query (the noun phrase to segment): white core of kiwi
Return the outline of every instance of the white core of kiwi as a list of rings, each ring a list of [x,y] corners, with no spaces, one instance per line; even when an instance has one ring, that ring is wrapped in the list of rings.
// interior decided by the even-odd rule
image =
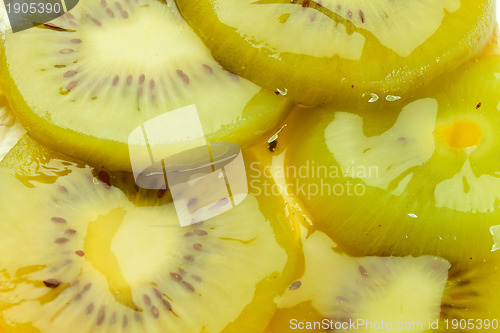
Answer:
[[[272,228],[260,211],[255,197],[249,196],[235,208],[202,223],[187,227],[180,227],[173,204],[149,207],[135,207],[118,188],[111,187],[94,178],[90,170],[74,168],[69,176],[59,177],[54,185],[32,182],[33,188],[27,188],[12,174],[4,169],[0,170],[0,182],[10,195],[0,202],[0,243],[3,249],[0,253],[0,315],[8,325],[29,324],[43,332],[70,332],[77,326],[79,332],[218,332],[235,319],[253,299],[257,283],[274,273],[282,270],[287,260],[285,251],[276,243]]]
[[[414,333],[426,330],[429,320],[434,321],[439,318],[441,301],[448,276],[450,265],[446,260],[432,256],[412,257],[367,257],[355,258],[336,252],[336,246],[328,236],[321,232],[316,231],[304,240],[305,271],[303,276],[299,279],[300,283],[295,282],[278,302],[281,308],[293,307],[303,302],[311,301],[313,306],[325,317],[337,322],[364,320],[373,323],[391,323],[395,329],[398,323],[410,323],[419,322],[423,323],[422,328],[413,330]],[[372,330],[363,328],[364,333]]]
[[[283,52],[295,53],[321,57],[338,55],[343,58],[354,60],[359,59],[363,50],[365,39],[361,31],[369,32],[384,45],[403,57],[407,56],[434,34],[441,24],[446,12],[454,12],[460,8],[460,0],[447,0],[443,1],[425,0],[416,2],[385,0],[374,2],[370,0],[329,0],[317,1],[309,0],[295,1],[265,0],[259,1],[248,0],[244,1],[217,1],[217,14],[222,23],[236,28],[240,34],[259,45]],[[262,24],[255,25],[253,20],[247,17],[258,18]],[[295,41],[300,37],[300,42]]]
[[[456,174],[451,178],[443,181],[437,184],[434,193],[437,207],[444,207],[463,212],[481,213],[492,212],[498,207],[497,203],[500,199],[500,178],[484,174],[477,177],[472,168],[470,161],[466,159],[460,172]]]
[[[368,185],[386,190],[390,188],[395,196],[402,194],[413,176],[412,168],[420,166],[425,162],[430,159],[435,150],[434,137],[434,132],[438,107],[436,99],[426,98],[408,104],[402,111],[393,127],[380,135],[368,137],[363,134],[363,120],[361,116],[349,113],[337,112],[334,119],[326,128],[324,132],[325,140],[328,148],[346,175],[352,178],[358,178],[362,180]]]

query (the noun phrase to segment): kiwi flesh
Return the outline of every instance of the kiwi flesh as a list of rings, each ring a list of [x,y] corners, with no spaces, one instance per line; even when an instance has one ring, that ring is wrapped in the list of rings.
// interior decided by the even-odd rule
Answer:
[[[210,48],[215,58],[230,70],[270,89],[280,89],[301,105],[317,105],[333,99],[358,98],[364,93],[375,93],[379,95],[405,95],[410,88],[414,90],[436,76],[455,68],[483,48],[492,34],[494,25],[494,2],[489,0],[484,1],[460,1],[456,0],[438,1],[400,2],[388,0],[374,2],[367,0],[353,1],[321,0],[269,0],[253,1],[177,0],[182,15]]]
[[[206,142],[227,141],[243,146],[248,145],[278,124],[291,105],[285,97],[262,89],[256,85],[225,70],[213,58],[207,48],[180,16],[173,1],[126,1],[84,0],[68,13],[48,23],[18,33],[6,33],[0,43],[0,72],[5,82],[6,93],[15,113],[33,138],[65,154],[93,164],[119,170],[132,169],[129,150],[145,149],[146,143],[129,138],[134,131],[141,131],[147,122],[159,123],[157,117],[168,116],[163,130],[148,139],[151,149],[161,150],[165,156]],[[194,110],[195,119],[187,118],[184,107]]]
[[[113,185],[114,177],[102,181],[90,167],[67,160],[26,138],[0,166],[0,181],[10,194],[1,203],[0,244],[6,248],[0,255],[0,328],[3,332],[66,332],[78,327],[78,332],[258,332],[264,328],[276,307],[275,298],[283,292],[289,282],[297,250],[296,236],[282,212],[279,198],[261,197],[250,194],[236,207],[218,216],[187,227],[180,227],[173,202],[158,201],[156,205],[139,205],[122,190]],[[44,170],[29,178],[27,173]],[[28,201],[31,209],[22,209]],[[26,148],[24,157],[21,153],[21,147]]]
[[[302,277],[293,282],[280,300],[279,323],[273,320],[275,327],[294,327],[298,325],[308,325],[313,332],[335,331],[350,332],[370,332],[395,330],[402,332],[448,332],[452,331],[471,332],[487,331],[497,325],[500,306],[496,300],[499,293],[498,282],[498,253],[481,258],[472,259],[462,262],[451,263],[441,258],[432,256],[406,257],[352,257],[345,255],[337,245],[325,234],[319,231],[314,231],[304,238],[305,271]],[[320,315],[308,320],[296,321],[304,312],[316,313]],[[281,332],[268,327],[267,333]]]
[[[495,242],[490,231],[499,221],[500,182],[499,119],[500,59],[496,56],[488,56],[477,60],[438,80],[424,92],[406,99],[394,100],[378,99],[368,96],[358,104],[337,104],[305,112],[295,112],[287,128],[290,139],[285,144],[296,149],[287,150],[284,167],[292,193],[302,204],[318,228],[324,231],[348,253],[355,255],[407,256],[436,255],[451,261],[458,261],[490,252]]]

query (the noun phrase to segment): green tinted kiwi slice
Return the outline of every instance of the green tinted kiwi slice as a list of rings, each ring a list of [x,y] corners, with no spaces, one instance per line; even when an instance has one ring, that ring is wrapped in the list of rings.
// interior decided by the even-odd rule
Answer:
[[[280,310],[272,323],[277,327],[290,327],[296,330],[298,326],[317,328],[312,332],[324,332],[329,330],[347,332],[371,332],[395,330],[401,332],[448,332],[452,331],[469,332],[479,332],[498,327],[498,316],[500,312],[500,306],[495,299],[500,295],[496,281],[498,277],[498,253],[481,258],[452,263],[436,256],[376,257],[372,256],[353,258],[342,253],[326,234],[316,231],[311,234],[304,241],[305,271],[302,277],[290,284],[289,288],[279,302]],[[307,312],[316,313],[312,320],[295,320]]]
[[[496,55],[469,64],[454,74],[440,79],[423,94],[402,100],[385,100],[368,97],[366,102],[355,105],[339,104],[305,112],[297,112],[287,131],[293,133],[287,146],[296,148],[287,150],[284,169],[292,192],[303,204],[317,227],[323,230],[348,252],[357,255],[440,255],[448,260],[463,259],[490,252],[497,242],[489,231],[500,222],[500,136],[500,60]]]
[[[386,95],[399,95],[424,83],[436,75],[456,67],[484,46],[492,32],[494,10],[492,1],[427,0],[418,2],[353,0],[241,0],[237,1],[223,0],[178,0],[178,4],[182,14],[210,48],[216,58],[227,68],[269,89],[279,89],[299,103],[309,105],[350,96],[358,97],[363,93],[374,93]]]
[[[276,307],[274,299],[286,288],[293,266],[295,236],[277,200],[249,195],[236,207],[218,216],[187,227],[180,227],[173,202],[159,202],[149,206],[138,205],[120,189],[101,180],[91,169],[48,153],[43,166],[25,165],[25,169],[33,170],[39,177],[30,179],[20,169],[2,166],[0,170],[0,182],[9,195],[1,201],[0,243],[4,248],[0,255],[0,327],[3,332],[70,332],[77,327],[79,332],[255,332],[263,329]],[[26,138],[24,145],[35,151],[44,151]],[[36,161],[31,157],[19,158],[20,153],[9,161]],[[51,169],[52,174],[35,171]],[[28,201],[30,209],[23,209]]]
[[[149,144],[160,147],[168,154],[182,144],[189,146],[189,142],[208,141],[230,141],[242,146],[249,144],[279,123],[289,105],[284,96],[263,90],[258,86],[223,69],[212,57],[207,48],[180,16],[173,1],[126,1],[84,0],[68,13],[48,23],[17,33],[7,33],[1,41],[1,72],[6,82],[6,91],[15,112],[32,137],[68,155],[113,169],[130,169],[129,145],[142,147],[140,143],[128,140],[132,132],[149,120],[180,109],[180,115],[170,119],[171,127],[182,128],[183,137],[172,137],[171,128],[151,139]],[[193,108],[194,104],[196,119],[182,122],[183,107]]]

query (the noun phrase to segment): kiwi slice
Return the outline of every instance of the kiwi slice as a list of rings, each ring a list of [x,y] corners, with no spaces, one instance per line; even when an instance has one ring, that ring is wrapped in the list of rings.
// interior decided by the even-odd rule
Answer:
[[[494,2],[490,0],[472,1],[447,0],[443,1],[428,0],[415,2],[382,1],[312,0],[245,0],[237,1],[219,0],[177,0],[178,5],[182,14],[210,48],[215,58],[230,70],[270,89],[279,89],[299,103],[309,105],[316,105],[335,98],[358,97],[363,93],[376,93],[380,95],[405,95],[410,88],[414,89],[436,75],[455,68],[466,59],[481,50],[493,32]]]
[[[223,69],[212,57],[207,48],[180,16],[173,1],[126,1],[84,0],[68,13],[48,23],[18,33],[6,33],[1,42],[0,70],[6,82],[6,92],[16,114],[33,138],[70,156],[112,169],[131,170],[129,151],[145,149],[162,150],[163,158],[178,151],[196,146],[201,142],[228,141],[245,147],[278,124],[290,106],[289,100],[278,94],[263,90],[258,86]],[[160,128],[152,135],[147,130],[148,143],[138,140],[133,133],[144,131],[147,124]]]
[[[439,320],[441,299],[446,285],[450,264],[445,260],[434,256],[411,257],[370,257],[354,258],[335,252],[335,245],[325,233],[313,232],[304,243],[304,253],[306,260],[306,269],[303,277],[291,284],[287,292],[280,301],[280,307],[288,308],[310,300],[313,307],[328,319],[328,324],[340,325],[345,322],[344,327],[339,326],[330,328],[342,328],[346,331],[357,331],[368,332],[377,330],[369,324],[383,325],[379,329],[396,328],[398,323],[410,323],[419,322],[427,326],[428,322]],[[360,325],[362,320],[369,326],[361,325],[355,329],[348,329],[352,321]],[[337,268],[324,271],[323,267]],[[424,331],[415,329],[410,331]]]
[[[461,260],[491,251],[494,243],[490,229],[500,221],[500,154],[499,147],[500,119],[498,115],[500,108],[500,57],[490,56],[467,64],[455,73],[439,79],[426,91],[405,100],[381,99],[374,94],[359,104],[337,104],[294,114],[286,131],[290,132],[287,146],[295,148],[287,150],[284,168],[292,194],[301,202],[317,227],[324,231],[349,253],[355,255],[437,255],[451,261]]]
[[[187,227],[180,227],[173,202],[147,206],[139,206],[121,190],[100,180],[90,167],[63,160],[25,137],[24,144],[26,156],[21,157],[19,145],[16,156],[8,156],[0,170],[0,181],[9,195],[1,201],[0,245],[5,247],[0,256],[0,328],[3,332],[70,332],[77,327],[80,332],[259,332],[265,327],[276,307],[275,298],[283,292],[290,280],[297,249],[296,234],[284,213],[278,198],[249,195],[239,205],[218,216]],[[53,174],[38,172],[38,178],[27,178],[26,170],[51,170]],[[45,161],[37,163],[37,156],[44,150]],[[19,165],[6,167],[6,162],[16,160]],[[31,209],[22,209],[28,201]],[[31,162],[20,167],[26,160]]]
[[[350,257],[340,252],[336,244],[324,233],[317,231],[311,233],[304,241],[305,271],[303,276],[291,284],[279,303],[280,309],[272,323],[276,327],[290,328],[292,332],[300,327],[309,328],[315,332],[333,331],[352,332],[371,332],[395,330],[401,332],[448,332],[452,331],[475,332],[490,329],[499,324],[497,320],[500,309],[497,299],[500,291],[497,284],[498,274],[498,256],[488,256],[487,260],[468,260],[464,262],[451,264],[442,258],[432,256],[406,257]],[[316,313],[320,315],[306,320],[296,320],[305,312]],[[279,332],[270,326],[266,332]]]

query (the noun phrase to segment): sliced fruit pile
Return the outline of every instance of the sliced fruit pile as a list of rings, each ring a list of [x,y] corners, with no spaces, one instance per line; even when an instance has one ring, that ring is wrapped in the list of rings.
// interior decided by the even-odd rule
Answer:
[[[500,61],[493,0],[423,0],[417,1],[247,0],[81,0],[74,8],[48,23],[34,20],[32,29],[10,32],[5,10],[0,11],[0,83],[5,96],[0,92],[0,181],[4,195],[0,203],[0,333],[118,332],[177,333],[391,332],[490,332],[500,328],[500,116]],[[2,146],[10,150],[3,159]]]

